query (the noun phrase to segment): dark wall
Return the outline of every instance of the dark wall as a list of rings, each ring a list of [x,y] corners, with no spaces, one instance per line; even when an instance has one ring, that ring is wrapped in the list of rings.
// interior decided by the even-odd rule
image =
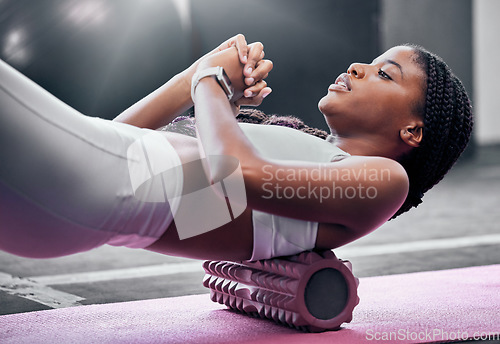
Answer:
[[[472,7],[471,0],[411,0],[407,1],[395,0],[381,0],[381,45],[383,49],[387,49],[395,45],[407,42],[419,44],[442,57],[462,81],[468,92],[472,94],[473,90],[472,69]]]
[[[111,118],[183,69],[190,65],[194,57],[213,48],[227,38],[239,32],[244,33],[250,41],[261,40],[265,45],[267,56],[275,62],[275,67],[268,80],[274,91],[262,106],[265,112],[296,115],[306,120],[309,124],[326,128],[322,116],[317,109],[317,102],[325,94],[330,83],[354,61],[370,61],[378,52],[377,25],[378,1],[328,0],[305,1],[301,0],[191,0],[193,27],[183,29],[177,11],[170,0],[130,0],[110,1],[60,0],[2,0],[0,4],[0,40],[3,44],[0,57],[24,73],[63,100],[87,115]]]
[[[408,42],[421,45],[442,57],[454,72],[462,81],[473,102],[474,100],[472,60],[473,56],[472,25],[472,5],[471,0],[409,0],[405,1],[395,0],[382,0],[380,4],[380,11],[381,47],[386,49],[395,45]],[[473,138],[464,155],[465,158],[471,157],[475,149],[474,132]]]
[[[337,1],[327,0],[304,1],[300,0],[234,0],[230,1],[218,0],[213,1],[195,0],[193,4],[193,18],[205,51],[214,46],[224,37],[228,37],[237,32],[245,33],[249,41],[259,40],[264,44],[267,56],[274,61],[274,68],[268,79],[270,85],[273,89],[273,93],[262,106],[263,110],[269,113],[289,114],[300,117],[311,125],[326,128],[323,117],[316,107],[319,99],[325,95],[330,84],[355,61],[370,61],[378,54],[378,22],[378,1],[348,0]]]

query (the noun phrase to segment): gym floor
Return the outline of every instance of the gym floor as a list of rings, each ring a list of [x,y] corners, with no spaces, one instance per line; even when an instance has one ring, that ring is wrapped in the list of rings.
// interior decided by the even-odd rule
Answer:
[[[334,250],[339,258],[350,260],[353,264],[354,274],[358,277],[375,276],[494,264],[500,264],[500,157],[500,145],[476,148],[475,157],[459,163],[442,182],[428,193],[419,207],[393,221],[387,223],[370,235],[344,247]],[[86,253],[57,259],[39,260],[24,259],[0,252],[0,315],[100,303],[106,303],[209,293],[202,285],[204,273],[200,261],[165,256],[145,251],[106,246]]]

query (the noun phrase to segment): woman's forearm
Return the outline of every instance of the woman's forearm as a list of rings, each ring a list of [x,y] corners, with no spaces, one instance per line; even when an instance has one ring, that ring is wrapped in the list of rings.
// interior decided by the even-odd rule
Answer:
[[[220,156],[231,156],[238,160],[245,175],[253,175],[254,171],[262,160],[254,146],[245,135],[236,121],[233,106],[229,101],[224,91],[214,77],[204,77],[196,84],[193,93],[193,99],[195,106],[196,125],[201,146],[201,155],[207,157],[209,164],[209,170],[207,175],[211,181],[216,182],[226,177],[227,167],[223,159],[219,159]],[[204,70],[211,67],[222,66],[229,77],[236,92],[240,93],[247,87],[243,81],[243,67],[238,58],[237,49],[227,49],[209,57],[197,66],[198,71]],[[259,64],[257,69],[262,76],[266,76],[272,70],[272,62],[266,60]],[[260,103],[265,96],[271,91],[263,81],[254,87],[261,88],[255,99]]]
[[[192,73],[191,69],[188,69],[183,72],[175,76],[162,86],[124,111],[113,120],[116,121],[130,124],[139,127],[153,129],[157,129],[169,123],[176,117],[191,107],[193,104],[190,94],[190,85]]]
[[[196,121],[196,125],[203,150],[210,164],[210,177],[212,181],[217,181],[227,176],[223,175],[225,170],[223,165],[212,164],[210,156],[231,156],[237,158],[243,167],[253,165],[252,161],[259,158],[253,146],[244,134],[234,117],[231,106],[224,92],[214,78],[210,77],[206,77],[200,81],[196,89],[195,95],[196,101],[195,105]]]

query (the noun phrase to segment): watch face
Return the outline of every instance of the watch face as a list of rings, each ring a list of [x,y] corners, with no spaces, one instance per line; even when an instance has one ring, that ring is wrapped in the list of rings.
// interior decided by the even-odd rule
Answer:
[[[217,79],[219,83],[225,92],[228,97],[229,100],[231,100],[234,94],[234,91],[232,85],[231,87],[231,82],[229,78],[222,67],[221,66],[219,72],[217,75]]]
[[[222,75],[227,84],[227,85],[231,86],[231,84],[232,84],[230,79],[223,68],[221,66],[222,71]]]

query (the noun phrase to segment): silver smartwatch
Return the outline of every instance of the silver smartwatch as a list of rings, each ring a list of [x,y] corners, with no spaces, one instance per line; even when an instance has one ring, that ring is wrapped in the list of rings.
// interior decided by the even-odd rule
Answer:
[[[233,98],[234,93],[234,89],[231,84],[231,82],[224,70],[222,66],[216,66],[199,71],[194,74],[192,79],[191,88],[191,97],[194,102],[194,93],[197,86],[200,80],[206,77],[214,77],[226,94],[229,100]]]

